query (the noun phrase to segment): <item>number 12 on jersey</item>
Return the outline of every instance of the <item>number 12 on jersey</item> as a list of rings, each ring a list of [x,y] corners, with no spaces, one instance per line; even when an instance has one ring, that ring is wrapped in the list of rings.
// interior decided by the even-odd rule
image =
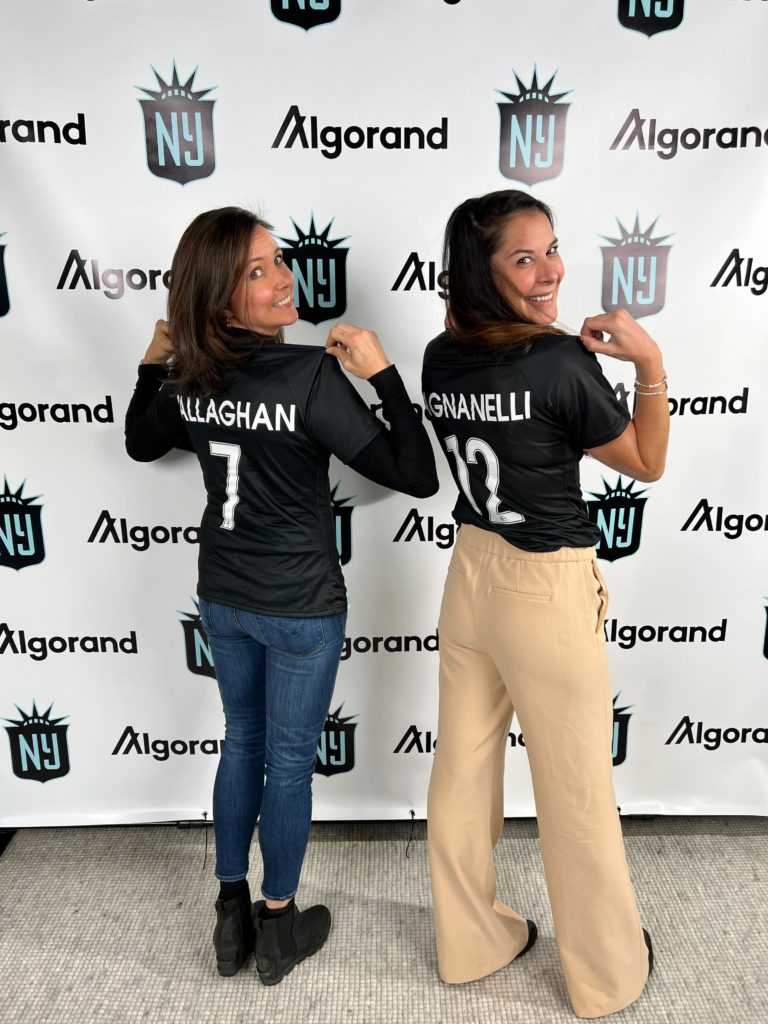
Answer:
[[[223,529],[234,530],[234,513],[239,500],[238,490],[239,480],[239,464],[241,453],[241,447],[237,444],[209,441],[210,455],[223,457],[227,459],[226,479],[226,493],[227,497],[222,508],[222,522],[219,526]]]
[[[500,478],[500,465],[497,455],[487,442],[478,438],[469,438],[466,444],[466,462],[461,454],[457,437],[453,435],[446,438],[444,443],[448,453],[453,455],[456,461],[459,483],[467,499],[479,516],[483,515],[472,494],[467,463],[477,464],[479,454],[483,459],[486,465],[485,485],[489,492],[486,504],[488,520],[492,523],[509,525],[524,522],[525,518],[522,514],[512,511],[499,511],[500,500],[498,493]]]

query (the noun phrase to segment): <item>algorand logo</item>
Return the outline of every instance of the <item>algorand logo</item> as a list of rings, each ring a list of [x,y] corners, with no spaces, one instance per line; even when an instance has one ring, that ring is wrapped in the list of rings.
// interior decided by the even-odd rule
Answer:
[[[7,132],[10,131],[11,138],[20,143],[42,143],[51,142],[59,144],[64,141],[71,145],[86,145],[86,134],[85,117],[84,113],[78,113],[75,121],[67,123],[62,126],[51,120],[40,120],[36,121],[23,119],[13,121],[7,120],[0,120],[0,143],[8,142]]]
[[[70,251],[56,287],[57,290],[74,290],[80,285],[86,290],[101,291],[105,297],[114,300],[122,298],[126,287],[134,291],[148,289],[154,291],[161,285],[168,289],[170,281],[170,270],[152,269],[144,270],[137,268],[126,270],[119,268],[100,269],[99,260],[82,257],[77,249]]]
[[[40,563],[46,558],[41,519],[42,505],[34,504],[40,497],[23,498],[22,494],[25,482],[13,493],[5,478],[3,491],[0,495],[0,565],[17,570]]]
[[[617,693],[613,699],[612,758],[614,767],[626,761],[627,752],[629,723],[632,713],[632,706],[617,707],[617,702],[621,693]],[[433,730],[419,728],[416,724],[410,724],[393,750],[393,754],[428,753],[434,754],[437,748],[438,738]],[[526,748],[523,733],[508,732],[510,749]]]
[[[744,258],[737,247],[732,250],[712,281],[710,287],[727,287],[731,285],[748,288],[754,296],[763,296],[768,288],[768,266],[755,265],[753,257]]]
[[[619,474],[615,487],[611,487],[603,477],[604,494],[592,493],[592,500],[587,500],[586,504],[589,518],[600,530],[600,537],[596,544],[597,557],[611,562],[620,558],[634,554],[639,548],[641,535],[644,507],[648,499],[643,496],[647,489],[639,492],[634,491],[636,481],[630,479],[625,483]]]
[[[333,218],[322,232],[317,231],[313,214],[310,219],[309,229],[306,233],[291,219],[296,235],[294,239],[282,238],[284,259],[294,275],[294,303],[301,319],[316,325],[324,321],[340,317],[347,307],[346,261],[348,248],[338,248],[347,238],[329,239]]]
[[[385,653],[408,653],[412,651],[420,652],[422,651],[435,652],[439,650],[439,638],[437,633],[423,637],[416,635],[405,635],[345,637],[342,647],[340,660],[344,661],[350,658],[352,654]]]
[[[430,542],[442,549],[450,548],[455,542],[457,526],[453,521],[447,522],[438,522],[434,516],[421,514],[415,506],[408,513],[393,538],[393,542]]]
[[[446,299],[445,287],[447,280],[447,273],[439,270],[437,262],[422,260],[417,251],[411,251],[391,289],[393,291],[403,290],[408,291],[415,287],[422,291],[436,291],[439,298]]]
[[[66,775],[70,769],[67,735],[68,725],[63,723],[68,716],[52,719],[50,715],[53,705],[41,714],[33,701],[31,713],[27,714],[16,704],[17,710],[21,716],[20,720],[4,719],[10,724],[5,726],[9,739],[13,772],[19,778],[43,783]]]
[[[5,256],[6,246],[4,242],[0,246],[0,317],[6,316],[10,309],[10,298],[5,263]],[[5,233],[0,233],[0,238],[4,237]]]
[[[618,0],[618,20],[626,28],[640,32],[650,37],[658,33],[675,29],[681,24],[684,16],[684,10],[685,0]]]
[[[198,602],[193,599],[196,611],[192,613],[178,611],[182,617],[180,621],[183,629],[186,661],[189,671],[195,674],[215,678],[215,672],[212,653],[207,635],[202,625]]]
[[[320,150],[323,156],[329,159],[336,159],[345,147],[349,149],[372,149],[380,147],[387,150],[424,149],[442,150],[448,148],[448,117],[442,117],[440,124],[429,129],[413,126],[360,126],[320,125],[317,116],[311,115],[307,126],[307,116],[301,113],[298,105],[294,104],[289,109],[272,144],[272,148],[290,149],[297,143],[304,149]]]
[[[726,642],[728,620],[724,617],[719,624],[708,627],[704,625],[656,625],[644,624],[639,626],[634,624],[619,625],[617,618],[606,619],[604,626],[604,635],[607,643],[616,643],[621,649],[632,649],[639,643],[661,643],[667,641],[673,643]]]
[[[27,655],[34,661],[44,661],[52,654],[83,653],[111,653],[138,654],[136,630],[132,630],[124,637],[87,635],[83,636],[65,635],[44,636],[28,634],[25,629],[11,629],[6,621],[0,624],[0,654]]]
[[[750,532],[761,532],[768,531],[768,514],[760,513],[745,514],[741,513],[726,513],[723,506],[714,506],[705,498],[701,498],[681,528],[681,532],[691,531],[696,532],[703,529],[709,532],[721,532],[728,539],[739,539],[745,531]]]
[[[109,541],[116,544],[127,544],[137,551],[145,551],[153,544],[180,543],[199,544],[199,526],[158,526],[136,525],[130,526],[125,518],[117,518],[105,509],[100,514],[86,542],[103,544]]]
[[[768,727],[723,727],[710,726],[706,727],[702,721],[695,722],[687,715],[681,719],[665,742],[665,745],[678,745],[684,742],[693,745],[701,745],[706,749],[711,751],[718,750],[722,744],[746,744],[750,742],[757,744],[768,744]]]
[[[356,715],[341,718],[342,704],[333,712],[329,713],[318,743],[315,768],[314,772],[326,777],[351,771],[355,764],[355,731],[357,723],[353,722]]]
[[[215,167],[213,123],[213,107],[216,101],[203,98],[216,87],[193,91],[192,87],[198,68],[194,70],[186,82],[181,84],[174,61],[170,83],[165,82],[153,67],[158,87],[157,91],[142,87],[136,87],[152,98],[138,100],[143,110],[148,168],[153,175],[175,181],[183,186],[192,181],[205,178],[211,175]]]
[[[312,28],[335,21],[341,13],[341,0],[271,0],[271,9],[274,16],[280,21],[294,25],[306,31]]]
[[[194,756],[198,753],[206,755],[220,755],[224,740],[213,739],[192,739],[188,740],[160,738],[153,739],[148,732],[140,732],[129,724],[124,730],[111,753],[111,756],[134,754],[150,756],[157,761],[165,762],[169,760],[171,755],[178,756]]]
[[[671,236],[652,237],[658,216],[645,231],[640,230],[639,214],[637,214],[632,231],[627,231],[618,219],[619,237],[602,236],[610,245],[601,247],[603,259],[602,292],[602,307],[607,312],[619,309],[627,310],[635,319],[654,314],[662,310],[665,300],[667,261],[671,246],[662,244]]]
[[[499,103],[500,129],[499,169],[506,178],[532,185],[558,176],[563,168],[566,115],[570,105],[559,102],[571,91],[557,94],[551,92],[556,71],[543,86],[539,84],[535,67],[530,87],[526,87],[514,71],[519,92],[515,94],[497,90],[509,102]]]
[[[679,146],[686,150],[709,149],[711,145],[721,149],[746,148],[751,144],[755,149],[768,144],[768,129],[764,130],[756,126],[741,127],[704,128],[688,127],[683,129],[666,127],[659,129],[656,118],[641,117],[639,108],[633,108],[614,139],[609,148],[615,151],[623,141],[622,149],[627,150],[635,144],[639,150],[655,151],[660,159],[671,160],[677,155]]]
[[[16,429],[20,423],[86,423],[115,423],[111,396],[106,395],[103,403],[92,405],[85,403],[38,403],[24,402],[18,403],[0,402],[0,428],[8,431]]]

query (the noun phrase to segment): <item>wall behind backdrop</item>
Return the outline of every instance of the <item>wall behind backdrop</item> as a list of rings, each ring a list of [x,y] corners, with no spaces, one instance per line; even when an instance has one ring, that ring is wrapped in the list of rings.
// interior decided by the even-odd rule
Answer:
[[[582,478],[612,599],[606,630],[615,694],[614,762],[617,799],[624,813],[768,814],[766,491],[765,475],[768,251],[768,81],[766,0],[318,0],[131,0],[42,0],[5,11],[0,114],[0,342],[4,358],[0,402],[0,720],[0,826],[163,821],[207,816],[224,720],[195,601],[197,528],[204,498],[196,459],[178,452],[152,465],[134,464],[124,453],[122,423],[140,357],[165,306],[170,261],[181,232],[199,211],[228,204],[249,205],[272,222],[294,270],[300,318],[289,340],[321,346],[337,318],[376,329],[419,405],[422,348],[443,326],[438,279],[442,230],[452,208],[465,197],[505,187],[529,189],[554,208],[567,273],[561,291],[562,323],[577,331],[584,316],[625,306],[661,344],[670,381],[671,447],[665,478],[645,487],[585,459]],[[317,763],[315,816],[340,819],[423,817],[437,722],[437,616],[451,544],[453,484],[440,454],[441,491],[427,502],[389,493],[333,463],[339,551],[350,591],[349,635]],[[506,814],[534,813],[523,741],[514,722],[507,759]],[[621,400],[632,402],[632,366],[605,359],[604,369]]]

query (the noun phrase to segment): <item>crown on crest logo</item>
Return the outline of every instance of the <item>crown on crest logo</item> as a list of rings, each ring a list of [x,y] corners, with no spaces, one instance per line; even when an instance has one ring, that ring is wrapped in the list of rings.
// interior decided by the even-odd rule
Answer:
[[[340,485],[339,481],[333,488],[330,493],[330,497],[333,504],[334,509],[341,507],[354,500],[354,496],[341,498],[337,498],[336,494]]]
[[[605,489],[603,494],[593,492],[589,492],[592,497],[600,501],[609,501],[615,498],[625,498],[629,500],[637,499],[647,492],[647,488],[641,491],[637,492],[633,490],[638,481],[630,479],[627,487],[619,474],[615,488],[611,488],[603,476],[602,481]]]
[[[340,717],[340,713],[343,707],[343,703],[333,712],[329,712],[327,719],[327,721],[333,724],[341,725],[351,721],[358,716],[354,715],[344,718]]]
[[[308,232],[304,233],[292,218],[291,218],[297,237],[293,240],[281,237],[281,241],[285,244],[295,248],[300,248],[304,246],[314,244],[326,248],[332,249],[347,240],[349,236],[332,240],[328,237],[335,217],[331,219],[324,232],[318,232],[314,221],[314,217],[312,213]]]
[[[635,705],[630,705],[622,707],[617,707],[616,704],[620,696],[620,691],[613,697],[613,710],[616,715],[627,715],[627,713],[631,714],[631,710]]]
[[[519,92],[518,94],[507,93],[501,90],[496,90],[513,104],[521,104],[530,100],[538,100],[548,103],[556,103],[572,92],[572,89],[560,94],[551,94],[551,88],[557,72],[553,73],[551,77],[542,87],[539,84],[535,65],[530,87],[526,87],[518,75],[514,72]]]
[[[144,87],[136,87],[157,101],[162,101],[174,96],[178,96],[196,101],[201,99],[217,87],[211,87],[198,91],[191,91],[199,67],[195,68],[186,82],[181,83],[178,76],[176,65],[174,60],[171,83],[165,82],[156,69],[152,66],[152,70],[155,75],[159,88],[157,92]]]
[[[184,612],[177,610],[177,613],[185,617],[179,620],[183,622],[185,621],[200,622],[201,618],[199,608],[199,602],[193,598],[192,601],[196,609],[196,613]]]
[[[68,716],[56,719],[51,719],[50,714],[53,704],[42,714],[37,710],[35,701],[33,701],[32,710],[29,715],[24,712],[16,705],[17,710],[21,716],[21,720],[2,719],[14,726],[23,727],[34,725],[56,726],[65,720]]]
[[[659,218],[655,218],[645,231],[640,230],[639,219],[639,213],[636,213],[636,218],[631,232],[626,230],[616,216],[616,220],[620,233],[620,238],[613,238],[603,235],[599,236],[613,245],[619,247],[634,244],[640,244],[656,248],[673,235],[670,234],[652,239],[652,233]]]
[[[40,496],[28,498],[22,498],[22,492],[25,485],[26,481],[22,483],[16,492],[12,492],[9,487],[6,476],[4,479],[4,488],[0,496],[0,503],[12,503],[20,505],[31,505],[38,500]]]

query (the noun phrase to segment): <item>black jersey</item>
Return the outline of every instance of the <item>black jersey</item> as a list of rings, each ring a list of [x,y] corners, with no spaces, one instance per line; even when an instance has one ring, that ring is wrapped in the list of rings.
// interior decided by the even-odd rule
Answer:
[[[429,343],[425,353],[422,381],[426,411],[448,460],[460,493],[453,514],[456,521],[497,532],[515,546],[532,551],[552,551],[564,546],[583,547],[595,544],[600,534],[589,519],[580,488],[579,463],[586,449],[605,444],[620,436],[630,420],[629,414],[617,400],[594,355],[586,351],[575,337],[548,335],[536,337],[529,352],[471,347],[459,343],[446,331]]]
[[[316,346],[265,344],[220,396],[196,398],[176,396],[165,386],[157,393],[157,367],[141,367],[154,391],[142,416],[141,430],[160,442],[136,458],[156,458],[188,436],[201,464],[207,495],[201,526],[198,594],[208,600],[269,615],[314,616],[331,614],[346,609],[346,593],[338,556],[328,474],[330,453],[348,463],[386,427],[372,414],[333,358]],[[147,404],[138,397],[132,404]]]

